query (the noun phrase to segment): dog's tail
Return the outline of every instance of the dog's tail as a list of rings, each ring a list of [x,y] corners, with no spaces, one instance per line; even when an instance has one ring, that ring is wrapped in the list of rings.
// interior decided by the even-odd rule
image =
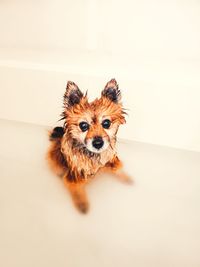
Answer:
[[[65,132],[63,127],[56,127],[50,132],[49,137],[50,141],[58,140],[62,138]]]

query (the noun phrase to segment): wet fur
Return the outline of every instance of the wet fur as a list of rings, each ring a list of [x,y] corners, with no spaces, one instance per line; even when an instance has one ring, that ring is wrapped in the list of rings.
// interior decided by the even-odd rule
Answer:
[[[69,190],[76,206],[83,213],[87,212],[89,206],[85,189],[85,185],[99,172],[105,171],[110,172],[123,179],[130,182],[129,177],[121,171],[122,169],[122,164],[117,155],[115,147],[116,143],[116,136],[118,128],[121,124],[125,123],[124,112],[122,105],[120,101],[121,95],[116,81],[113,79],[107,83],[102,93],[101,98],[89,103],[87,97],[83,95],[77,85],[72,82],[68,82],[64,98],[64,111],[62,114],[62,119],[64,119],[64,127],[55,127],[50,133],[50,145],[47,156],[49,164],[54,173],[63,178],[64,183]],[[99,153],[95,153],[89,150],[82,140],[91,141],[94,136],[100,136],[109,142],[109,146],[103,151]],[[87,121],[90,125],[90,129],[85,133],[82,133],[78,125],[81,120]],[[112,123],[110,129],[104,130],[101,124],[102,118],[109,118]]]

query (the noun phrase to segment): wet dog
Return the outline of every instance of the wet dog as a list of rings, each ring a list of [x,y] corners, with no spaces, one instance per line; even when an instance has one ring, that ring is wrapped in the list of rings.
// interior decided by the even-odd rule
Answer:
[[[64,126],[54,128],[50,133],[50,139],[51,143],[48,151],[47,158],[51,168],[55,173],[63,178],[64,183],[69,190],[75,205],[81,212],[85,213],[88,211],[89,205],[85,189],[85,185],[99,172],[110,172],[120,179],[131,184],[131,179],[122,169],[122,163],[117,155],[116,148],[116,137],[119,126],[125,123],[125,114],[121,101],[121,94],[115,79],[111,79],[106,85],[101,93],[101,97],[91,102],[88,101],[87,94],[85,96],[75,83],[68,81],[64,96],[64,112],[61,114],[64,121]]]

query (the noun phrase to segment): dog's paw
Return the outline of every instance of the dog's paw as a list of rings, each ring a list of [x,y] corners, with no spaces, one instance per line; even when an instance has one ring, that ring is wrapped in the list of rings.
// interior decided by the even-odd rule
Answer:
[[[125,184],[130,185],[134,184],[134,180],[129,176],[130,175],[124,174],[122,178],[122,180]]]
[[[115,174],[116,176],[119,180],[120,181],[128,185],[132,185],[134,182],[134,180],[127,174],[123,171],[117,171]]]
[[[86,214],[87,213],[89,209],[89,205],[88,202],[78,202],[80,203],[76,203],[76,206],[81,213]]]

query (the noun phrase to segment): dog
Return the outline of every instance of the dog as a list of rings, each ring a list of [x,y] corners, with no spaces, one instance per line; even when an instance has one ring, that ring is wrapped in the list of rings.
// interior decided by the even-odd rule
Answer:
[[[48,150],[47,157],[50,167],[56,175],[62,177],[65,185],[69,190],[71,194],[74,203],[80,212],[85,213],[89,210],[89,204],[85,189],[85,185],[94,178],[97,173],[104,172],[109,172],[123,181],[127,183],[132,183],[131,178],[123,171],[122,164],[117,155],[116,146],[116,136],[120,125],[125,123],[125,117],[126,113],[121,102],[121,93],[115,79],[111,79],[106,85],[101,93],[101,97],[89,103],[86,92],[85,96],[74,82],[68,81],[64,97],[64,109],[61,120],[65,120],[63,127],[55,127],[50,133],[50,146]]]

